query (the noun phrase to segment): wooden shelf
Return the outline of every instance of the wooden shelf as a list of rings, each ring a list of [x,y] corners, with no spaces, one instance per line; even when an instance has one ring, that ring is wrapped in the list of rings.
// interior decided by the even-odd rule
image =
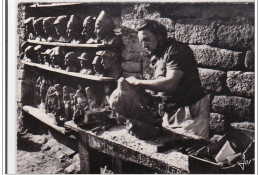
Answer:
[[[92,75],[84,75],[79,73],[73,72],[68,72],[64,70],[58,69],[53,68],[46,65],[43,65],[35,63],[27,62],[23,60],[22,63],[29,66],[34,67],[35,67],[52,72],[58,73],[61,74],[70,76],[75,77],[76,77],[89,80],[98,81],[111,82],[115,82],[116,80],[115,78],[107,77],[100,77]]]
[[[52,128],[58,131],[63,134],[65,134],[65,128],[63,127],[57,126],[55,123],[55,119],[51,117],[47,114],[38,108],[37,107],[29,106],[25,106],[24,105],[23,110],[26,112],[36,118],[42,122],[46,124]]]
[[[40,7],[53,7],[64,6],[68,6],[81,4],[83,3],[56,3],[42,4],[36,3],[38,4],[34,4],[29,7],[31,7],[35,8]]]
[[[69,47],[86,48],[110,48],[121,47],[117,45],[112,45],[96,44],[80,44],[68,43],[52,42],[47,42],[32,40],[28,39],[27,41],[32,44],[44,45],[49,46],[54,46]]]

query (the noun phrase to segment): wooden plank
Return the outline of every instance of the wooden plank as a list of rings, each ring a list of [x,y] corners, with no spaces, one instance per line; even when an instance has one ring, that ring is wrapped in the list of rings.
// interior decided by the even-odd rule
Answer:
[[[32,40],[28,39],[27,41],[32,44],[44,45],[49,46],[54,46],[69,47],[73,47],[90,48],[112,48],[116,47],[117,48],[121,46],[116,45],[112,45],[96,44],[82,44],[68,43],[52,42],[47,42]]]
[[[25,106],[24,105],[23,110],[39,120],[44,123],[58,131],[63,134],[65,134],[65,128],[63,127],[57,126],[55,123],[55,119],[51,117],[47,114],[39,109],[39,108],[31,106]]]
[[[36,3],[38,4],[34,4],[29,7],[35,8],[38,7],[55,7],[64,6],[68,6],[81,4],[83,3],[54,3],[46,4],[42,4]]]
[[[52,72],[53,72],[69,76],[74,77],[76,77],[89,80],[98,81],[112,82],[114,81],[115,83],[116,79],[115,78],[109,77],[100,77],[92,75],[84,75],[79,73],[73,72],[68,72],[64,70],[53,68],[49,66],[45,65],[23,61],[21,62],[24,64],[30,66],[35,67]]]
[[[181,153],[177,151],[171,150],[166,153],[157,153],[156,151],[157,141],[146,141],[140,140],[133,136],[129,134],[123,126],[118,126],[113,128],[98,135],[95,134],[90,131],[87,131],[79,128],[74,122],[70,121],[65,123],[65,126],[70,128],[78,132],[81,132],[88,136],[88,143],[90,148],[93,148],[113,157],[126,161],[132,162],[146,166],[160,171],[164,173],[189,173],[188,166],[188,156]]]

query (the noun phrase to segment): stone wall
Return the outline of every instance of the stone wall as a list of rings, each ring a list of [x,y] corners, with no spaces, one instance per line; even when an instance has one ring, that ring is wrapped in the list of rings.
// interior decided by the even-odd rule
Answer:
[[[132,76],[147,78],[151,77],[151,71],[148,66],[149,64],[149,59],[142,49],[137,37],[135,29],[139,19],[153,19],[165,25],[168,31],[168,35],[175,38],[177,40],[188,44],[193,51],[199,66],[199,72],[202,83],[208,92],[211,108],[211,128],[214,133],[224,134],[226,128],[229,124],[242,126],[248,124],[252,125],[254,121],[254,46],[254,4],[242,3],[238,4],[232,3],[193,3],[169,3],[165,4],[142,3],[138,4],[130,4],[122,6],[122,22],[121,26],[125,47],[122,53],[123,59],[123,67],[127,76]],[[236,124],[242,122],[241,124]]]
[[[122,64],[123,74],[125,77],[134,76],[140,78],[149,78],[153,75],[149,67],[149,58],[142,48],[137,37],[136,27],[140,19],[152,19],[158,21],[167,27],[169,37],[173,37],[177,40],[188,44],[193,51],[199,66],[200,77],[203,85],[208,90],[211,109],[211,127],[213,132],[223,134],[228,122],[235,126],[244,127],[243,122],[252,126],[254,121],[254,21],[254,3],[152,3],[123,3],[119,4],[113,3],[102,3],[102,5],[92,4],[85,4],[76,9],[76,11],[85,15],[89,14],[96,15],[102,10],[108,10],[116,24],[116,31],[122,35],[123,44],[122,55]],[[18,78],[18,101],[22,102],[23,92],[28,88],[24,88],[23,83],[27,84],[24,77],[22,67],[18,63]],[[66,13],[60,9],[53,9],[36,13],[39,15],[47,16],[52,13],[59,15]],[[31,16],[30,12],[24,13],[26,11],[24,7],[26,4],[19,5],[18,16],[19,22],[25,18],[25,14]],[[20,34],[20,41],[23,41],[23,31],[20,25],[18,27],[18,34]],[[69,13],[73,13],[73,9],[70,9]]]

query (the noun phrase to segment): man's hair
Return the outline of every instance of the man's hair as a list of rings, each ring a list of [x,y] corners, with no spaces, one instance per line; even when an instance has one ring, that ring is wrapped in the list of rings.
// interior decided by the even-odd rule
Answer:
[[[151,32],[155,35],[158,36],[167,37],[167,31],[165,26],[158,22],[153,20],[150,20],[146,19],[146,20],[141,21],[138,27],[137,26],[137,31],[145,30],[149,30]]]

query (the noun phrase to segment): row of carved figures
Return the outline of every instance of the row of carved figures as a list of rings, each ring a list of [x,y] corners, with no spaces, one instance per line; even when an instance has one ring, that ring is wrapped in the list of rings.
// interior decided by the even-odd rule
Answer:
[[[107,77],[118,78],[122,75],[121,74],[120,57],[119,50],[110,48],[103,50],[96,51],[88,49],[87,52],[78,51],[70,52],[66,51],[64,47],[59,47],[59,46],[52,48],[48,48],[43,45],[38,45],[34,46],[25,41],[21,46],[22,50],[21,57],[24,61],[42,64],[49,66],[53,68],[62,69],[68,72],[78,72],[82,74],[89,75],[103,76]]]
[[[66,15],[55,17],[38,17],[40,18],[31,17],[27,18],[23,23],[26,33],[28,39],[39,41],[70,43],[88,43],[92,44],[95,43],[99,43],[109,45],[114,45],[114,44],[118,45],[122,43],[121,38],[116,35],[114,31],[115,25],[113,20],[105,11],[101,11],[101,12],[97,18],[92,16],[88,16],[84,19],[78,15],[71,15],[70,17]]]
[[[80,84],[77,90],[72,88],[68,86],[62,86],[56,82],[56,80],[51,78],[47,78],[44,74],[38,76],[35,83],[34,90],[34,101],[36,105],[37,105],[48,114],[52,114],[55,118],[57,125],[63,125],[64,121],[74,120],[77,124],[81,125],[90,123],[97,120],[90,114],[97,114],[97,111],[102,111],[96,116],[101,117],[105,113],[109,113],[110,109],[109,104],[109,98],[112,90],[109,84],[104,86],[103,93],[98,93],[91,87],[87,87],[83,88]]]

